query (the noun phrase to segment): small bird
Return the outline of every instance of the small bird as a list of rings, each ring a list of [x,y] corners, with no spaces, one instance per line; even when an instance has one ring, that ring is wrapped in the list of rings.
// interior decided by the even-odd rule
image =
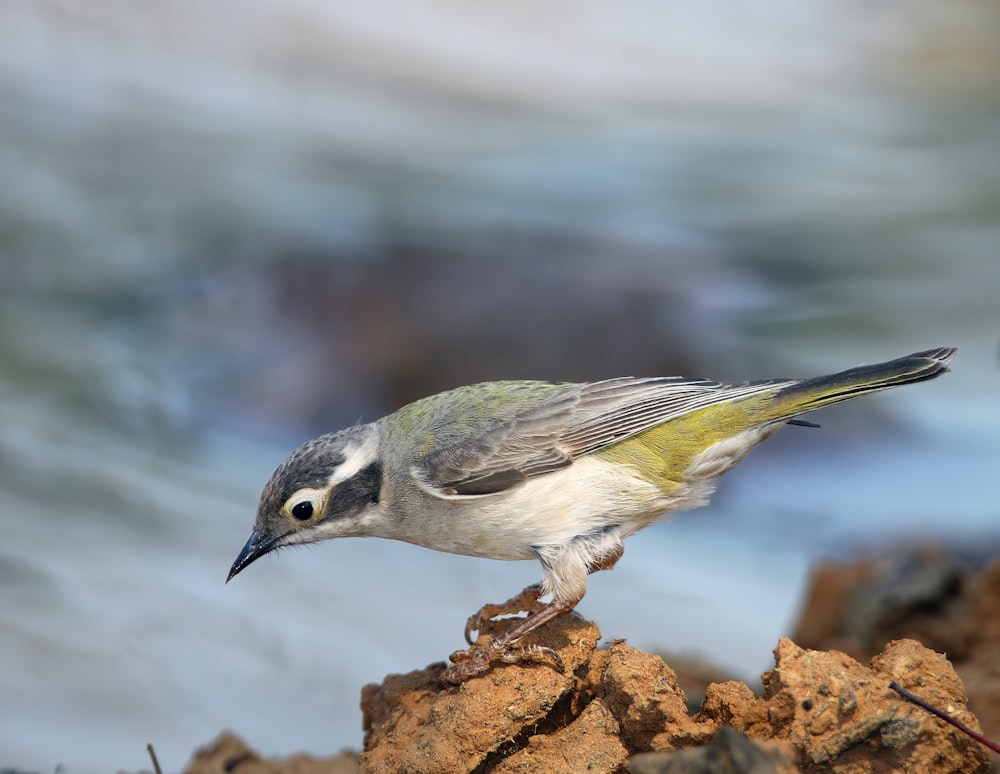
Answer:
[[[616,378],[590,383],[503,381],[465,386],[418,400],[379,420],[318,437],[299,447],[279,466],[263,489],[252,533],[229,571],[227,582],[255,560],[281,547],[340,537],[371,536],[400,540],[445,552],[503,560],[537,559],[542,565],[542,580],[504,603],[484,606],[466,622],[466,640],[496,616],[522,612],[529,615],[483,645],[455,652],[441,678],[455,684],[487,671],[494,662],[550,657],[562,668],[555,650],[522,642],[537,627],[573,609],[585,594],[588,574],[613,567],[623,553],[623,539],[672,511],[705,505],[717,478],[731,469],[753,448],[785,424],[816,425],[796,418],[812,410],[872,392],[931,379],[946,371],[956,348],[939,348],[811,379],[775,379],[733,384],[678,377]]]

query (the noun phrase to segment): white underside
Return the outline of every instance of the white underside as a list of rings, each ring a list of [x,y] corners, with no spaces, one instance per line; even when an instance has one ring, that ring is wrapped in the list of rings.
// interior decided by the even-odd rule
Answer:
[[[391,534],[382,535],[454,553],[506,560],[540,558],[545,569],[542,588],[556,599],[576,602],[585,592],[588,567],[620,549],[623,539],[670,511],[703,505],[713,489],[708,481],[693,482],[669,496],[625,466],[613,464],[592,456],[579,459],[567,468],[528,481],[514,489],[494,495],[471,497],[439,497],[422,490],[419,502],[408,504],[406,517],[392,520]],[[428,534],[427,525],[433,519],[433,534]]]
[[[744,431],[717,443],[695,456],[678,485],[669,495],[628,466],[609,462],[593,455],[580,458],[567,468],[531,479],[509,491],[483,496],[443,496],[421,487],[405,502],[383,503],[393,517],[376,519],[367,526],[383,537],[398,539],[447,552],[505,560],[539,558],[544,566],[543,590],[557,600],[576,602],[585,594],[588,569],[619,550],[625,538],[672,511],[695,508],[706,504],[714,488],[714,479],[738,464],[748,451],[777,429],[781,422]]]

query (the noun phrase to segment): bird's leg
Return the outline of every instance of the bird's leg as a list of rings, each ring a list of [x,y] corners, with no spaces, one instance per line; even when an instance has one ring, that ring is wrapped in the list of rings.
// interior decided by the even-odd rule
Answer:
[[[464,632],[465,639],[470,645],[474,644],[471,633],[480,631],[487,622],[495,620],[499,616],[512,615],[522,612],[531,614],[540,611],[547,605],[539,600],[542,594],[541,583],[529,585],[517,595],[502,603],[484,605],[474,614],[468,618]],[[596,562],[591,563],[587,570],[588,574],[603,570],[611,569],[623,554],[623,547],[619,546],[615,551]]]
[[[527,587],[517,595],[502,603],[496,604],[487,604],[482,607],[467,620],[465,628],[465,639],[471,645],[475,643],[472,637],[472,632],[477,632],[488,622],[493,620],[499,616],[516,614],[521,612],[532,613],[538,612],[545,607],[545,603],[539,601],[541,594],[541,584],[534,584]]]
[[[465,633],[466,639],[471,643],[471,631],[477,631],[488,621],[499,615],[505,615],[520,612],[530,612],[527,617],[502,634],[492,639],[484,646],[457,651],[451,655],[452,665],[443,672],[442,678],[445,682],[457,684],[486,671],[495,660],[510,663],[547,656],[555,662],[560,671],[564,671],[562,659],[554,649],[536,644],[523,646],[517,645],[526,635],[553,619],[573,609],[582,597],[570,601],[556,600],[546,604],[540,602],[541,584],[535,584],[524,589],[520,594],[498,605],[485,605],[467,621]],[[611,569],[622,556],[623,548],[619,545],[613,552],[588,565],[588,574],[602,570]]]
[[[518,646],[518,642],[527,634],[549,621],[571,610],[579,600],[572,601],[553,601],[543,606],[502,634],[492,639],[484,646],[457,651],[451,655],[452,665],[443,672],[442,679],[446,682],[456,684],[487,671],[493,662],[499,660],[509,663],[545,656],[551,657],[561,671],[563,671],[562,659],[554,649],[539,645]]]

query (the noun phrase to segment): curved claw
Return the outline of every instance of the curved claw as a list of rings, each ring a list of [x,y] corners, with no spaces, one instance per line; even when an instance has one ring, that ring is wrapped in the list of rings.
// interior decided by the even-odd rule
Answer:
[[[473,645],[472,632],[474,631],[478,632],[478,631],[484,622],[480,618],[481,610],[468,619],[465,625],[464,632],[464,636],[466,641],[469,645]]]
[[[537,660],[543,657],[548,657],[552,659],[560,672],[566,673],[564,663],[559,653],[551,647],[534,644],[507,650],[499,653],[497,657],[505,663],[516,663],[523,660]]]
[[[541,593],[541,584],[534,584],[527,587],[516,596],[502,603],[484,605],[475,613],[467,619],[464,631],[465,640],[470,645],[475,644],[471,633],[480,631],[487,623],[506,615],[515,615],[522,612],[531,614],[542,609],[545,605],[539,601]]]
[[[508,648],[504,647],[492,648],[493,640],[484,647],[455,651],[449,658],[452,663],[442,674],[442,680],[451,684],[458,684],[487,671],[492,663],[497,660],[507,663],[516,663],[526,660],[537,660],[548,656],[552,660],[559,671],[565,673],[564,663],[558,652],[548,646],[534,645]]]
[[[570,601],[553,601],[544,605],[523,620],[482,646],[454,652],[451,656],[452,665],[443,672],[442,678],[445,682],[456,684],[487,671],[495,660],[512,663],[526,659],[551,658],[560,671],[565,672],[563,661],[553,648],[536,644],[526,645],[519,644],[525,636],[547,622],[571,610],[578,600]],[[521,595],[509,602],[520,604],[526,600],[537,606],[537,587],[529,587]],[[467,628],[473,628],[477,623],[479,614],[470,619]],[[487,606],[484,610],[491,612],[496,606]]]
[[[442,674],[442,680],[447,683],[458,684],[488,670],[491,660],[490,654],[483,648],[474,648],[467,650],[459,650],[450,655],[451,664]]]

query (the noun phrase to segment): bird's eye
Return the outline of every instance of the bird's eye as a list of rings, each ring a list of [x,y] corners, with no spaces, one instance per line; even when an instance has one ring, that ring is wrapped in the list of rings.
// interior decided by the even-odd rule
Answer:
[[[324,490],[311,487],[302,487],[294,492],[285,502],[280,511],[284,516],[293,518],[301,522],[307,522],[323,513],[328,496]]]

